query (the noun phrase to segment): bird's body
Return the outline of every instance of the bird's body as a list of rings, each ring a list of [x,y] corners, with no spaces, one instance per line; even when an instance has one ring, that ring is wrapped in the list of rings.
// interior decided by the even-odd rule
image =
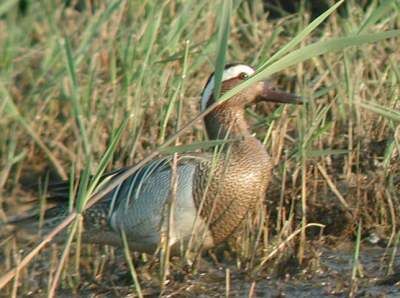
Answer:
[[[175,248],[187,248],[189,243],[198,247],[209,248],[222,242],[234,232],[246,216],[265,195],[271,176],[272,167],[269,156],[261,142],[251,135],[244,117],[244,106],[261,100],[287,102],[298,102],[293,95],[272,90],[263,81],[246,89],[215,108],[205,118],[207,133],[211,139],[219,139],[230,138],[230,142],[224,145],[218,154],[180,154],[175,169],[172,165],[172,156],[150,162],[121,183],[94,206],[85,211],[84,222],[84,238],[87,242],[117,245],[121,243],[120,239],[121,229],[125,232],[131,249],[146,252],[153,252],[157,247],[170,222],[169,243]],[[225,92],[253,74],[255,70],[245,65],[232,65],[227,67],[223,75],[221,93]],[[214,102],[213,96],[214,78],[212,74],[204,88],[201,104],[202,111]],[[123,169],[106,176],[109,181],[116,179],[127,170]],[[48,213],[60,214],[60,208],[66,209],[62,204]],[[172,191],[172,177],[176,177],[176,192]],[[169,220],[169,204],[172,204],[172,221]]]

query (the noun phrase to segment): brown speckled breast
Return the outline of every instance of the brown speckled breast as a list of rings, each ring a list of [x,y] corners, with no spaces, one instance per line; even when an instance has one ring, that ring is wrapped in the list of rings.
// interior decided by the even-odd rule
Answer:
[[[266,190],[270,180],[272,167],[271,166],[270,159],[262,144],[255,138],[251,136],[246,136],[242,141],[232,144],[230,150],[228,150],[216,164],[213,171],[211,162],[200,165],[195,176],[194,187],[194,199],[201,216],[208,221],[213,237],[214,243],[217,244],[223,241],[233,233],[241,223],[249,211],[253,209],[258,201],[264,198]]]

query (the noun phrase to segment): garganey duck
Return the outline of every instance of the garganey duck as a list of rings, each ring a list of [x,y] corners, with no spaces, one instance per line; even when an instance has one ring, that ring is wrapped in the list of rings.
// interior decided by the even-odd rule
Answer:
[[[250,210],[254,209],[257,203],[264,198],[271,178],[272,165],[268,154],[263,144],[251,134],[244,116],[244,108],[248,105],[263,101],[287,103],[300,103],[299,98],[291,94],[274,90],[267,82],[260,81],[245,89],[226,101],[216,106],[204,119],[206,130],[210,139],[228,139],[233,140],[224,145],[219,157],[212,154],[183,154],[179,156],[176,172],[177,183],[172,225],[170,229],[170,245],[174,248],[187,248],[189,243],[196,243],[206,249],[219,244],[229,237],[239,226]],[[149,163],[138,170],[92,207],[85,211],[83,237],[86,242],[116,245],[120,244],[120,231],[124,230],[132,250],[144,252],[154,252],[159,245],[162,233],[166,231],[168,214],[166,205],[170,196],[172,170],[170,156]],[[241,64],[232,64],[226,66],[222,76],[221,95],[254,74],[255,70],[249,66]],[[214,74],[211,74],[202,93],[200,106],[202,111],[215,102],[213,93],[215,84]],[[57,206],[47,211],[46,217],[66,213],[66,206]],[[106,175],[107,179],[116,179],[127,169],[122,169]],[[59,195],[60,185],[50,191]],[[64,193],[68,198],[68,190]]]

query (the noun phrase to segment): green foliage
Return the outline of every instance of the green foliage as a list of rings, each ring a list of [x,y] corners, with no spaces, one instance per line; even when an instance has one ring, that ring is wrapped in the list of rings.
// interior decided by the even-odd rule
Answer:
[[[281,193],[270,195],[280,200],[279,209],[289,200],[290,208],[286,217],[278,217],[279,235],[290,235],[286,228],[295,226],[297,197],[301,193],[302,227],[295,230],[294,237],[313,224],[307,223],[309,196],[323,206],[328,193],[356,210],[363,229],[378,226],[388,235],[398,233],[398,200],[392,200],[398,192],[395,185],[399,146],[399,114],[400,58],[398,48],[400,32],[399,6],[396,1],[371,1],[367,7],[360,6],[357,1],[339,1],[320,16],[311,21],[309,12],[302,6],[300,12],[275,20],[268,19],[261,1],[121,1],[82,1],[88,6],[80,11],[60,0],[30,1],[26,14],[18,13],[18,0],[5,0],[0,3],[0,162],[0,221],[9,210],[18,210],[17,189],[24,175],[36,181],[50,168],[53,175],[66,179],[69,172],[82,174],[77,194],[71,193],[70,208],[83,213],[91,195],[96,191],[100,177],[105,171],[139,162],[154,150],[167,154],[201,151],[215,151],[231,140],[207,141],[201,123],[192,123],[178,140],[171,137],[198,114],[200,93],[210,72],[216,70],[217,95],[224,65],[228,62],[241,62],[259,66],[255,75],[218,99],[223,101],[260,80],[276,78],[280,88],[294,91],[306,99],[302,107],[265,107],[266,114],[252,111],[248,113],[252,127],[271,153]],[[280,250],[280,241],[271,254],[267,254],[270,229],[269,218],[263,217],[257,231],[250,231],[257,240],[252,247],[252,263],[245,258],[236,263],[251,269],[258,256],[262,257],[257,270],[264,270],[266,262]],[[350,186],[343,190],[335,185],[350,185],[361,176],[371,178],[353,193]],[[74,235],[79,233],[79,222],[75,221],[62,259],[67,258]],[[136,272],[128,252],[128,243],[124,241],[129,268],[140,294]],[[370,146],[385,140],[384,153],[375,153]],[[361,224],[357,234],[357,250],[360,243]],[[30,281],[24,279],[21,283],[30,289]],[[346,15],[339,9],[352,11]],[[283,168],[283,179],[278,173]],[[96,263],[91,268],[102,267]],[[358,249],[355,259],[358,263]]]

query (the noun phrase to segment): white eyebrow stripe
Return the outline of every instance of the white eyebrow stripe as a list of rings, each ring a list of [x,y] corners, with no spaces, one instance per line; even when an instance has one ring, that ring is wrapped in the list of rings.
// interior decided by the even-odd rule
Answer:
[[[255,73],[255,70],[249,66],[242,64],[238,65],[236,65],[224,70],[222,77],[222,82],[229,80],[236,77],[241,73],[245,73],[250,76]],[[214,86],[214,75],[213,75],[203,92],[201,99],[201,111],[204,111],[207,105],[207,103],[209,99],[213,92]]]

